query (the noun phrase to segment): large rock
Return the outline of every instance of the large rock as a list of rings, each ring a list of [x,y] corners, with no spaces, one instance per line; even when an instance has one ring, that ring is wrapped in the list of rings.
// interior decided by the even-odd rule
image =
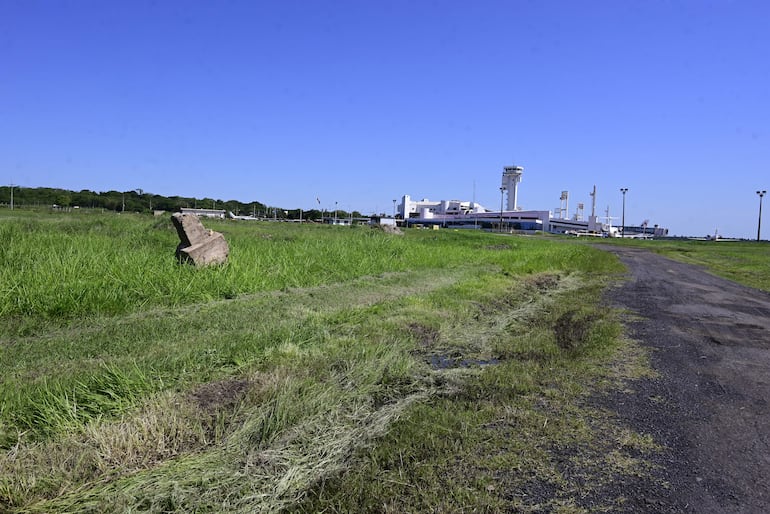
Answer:
[[[386,234],[390,234],[402,236],[404,235],[400,228],[395,225],[375,225],[375,228],[379,229],[386,233]]]
[[[176,251],[176,255],[180,262],[187,262],[197,266],[205,266],[226,263],[229,252],[229,247],[222,234],[205,228],[196,215],[176,213],[171,217],[180,239]]]

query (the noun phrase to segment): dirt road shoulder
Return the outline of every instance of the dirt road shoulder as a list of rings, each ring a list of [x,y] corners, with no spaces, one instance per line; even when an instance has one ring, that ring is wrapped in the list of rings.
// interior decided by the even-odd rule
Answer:
[[[627,323],[629,335],[651,350],[652,367],[661,375],[657,380],[642,380],[635,384],[633,394],[619,393],[601,401],[609,404],[622,420],[641,432],[649,433],[666,449],[659,457],[659,475],[668,486],[660,490],[640,492],[650,498],[650,512],[770,512],[770,408],[767,397],[770,392],[770,295],[714,276],[697,267],[676,262],[644,250],[604,246],[603,248],[616,254],[629,269],[628,279],[607,293],[607,299],[612,305],[629,311]]]

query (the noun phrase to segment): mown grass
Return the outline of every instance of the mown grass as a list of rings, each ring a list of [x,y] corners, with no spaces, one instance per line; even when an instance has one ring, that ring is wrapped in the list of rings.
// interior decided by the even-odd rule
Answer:
[[[612,239],[602,241],[614,244],[620,244],[647,249],[685,263],[698,265],[704,267],[714,274],[754,288],[770,292],[770,245],[766,242],[744,241],[650,240],[652,241]]]
[[[493,354],[498,364],[468,369],[444,370],[446,374],[464,373],[463,379],[447,392],[430,397],[400,418],[374,448],[362,448],[354,457],[357,465],[311,489],[304,501],[287,509],[291,512],[457,512],[469,510],[495,512],[554,511],[558,512],[611,511],[622,507],[627,498],[606,493],[605,489],[614,481],[651,472],[643,457],[661,449],[648,435],[636,433],[616,423],[611,413],[587,407],[586,398],[606,387],[616,388],[626,381],[651,375],[644,353],[623,338],[613,315],[596,310],[598,283],[548,275],[532,275],[513,296],[484,303],[484,318],[470,317],[442,330],[441,352],[472,357],[480,363]],[[457,340],[458,335],[486,334],[486,342]],[[574,322],[571,328],[558,329],[560,319],[566,316]]]
[[[644,355],[622,337],[615,315],[597,306],[604,282],[621,268],[614,257],[589,247],[536,238],[453,231],[409,231],[402,238],[367,229],[260,223],[206,223],[225,233],[232,250],[228,266],[200,271],[177,265],[172,257],[177,238],[166,221],[126,216],[43,218],[0,219],[3,235],[31,250],[27,263],[16,249],[8,267],[19,273],[62,265],[26,288],[16,281],[4,298],[54,287],[87,289],[86,305],[55,310],[57,296],[7,301],[1,318],[6,328],[0,342],[0,510],[27,512],[147,511],[151,512],[424,511],[574,509],[612,479],[644,472],[643,453],[657,450],[653,442],[614,423],[611,415],[587,407],[583,400],[589,393],[645,372]],[[121,260],[120,280],[100,281],[103,270],[128,250],[123,241],[146,256]],[[568,477],[578,467],[586,472],[579,489]]]

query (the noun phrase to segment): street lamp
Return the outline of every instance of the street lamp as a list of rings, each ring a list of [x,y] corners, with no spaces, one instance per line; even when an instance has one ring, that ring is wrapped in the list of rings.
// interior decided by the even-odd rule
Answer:
[[[765,195],[767,191],[765,190],[759,190],[755,193],[759,195],[760,202],[759,205],[758,230],[757,228],[757,240],[759,243],[760,239],[761,224],[762,206],[762,199],[764,195]]]
[[[500,187],[501,196],[500,209],[500,232],[502,232],[503,228],[503,204],[504,194],[506,190],[506,188],[504,187]]]
[[[621,229],[623,239],[625,236],[625,196],[628,190],[628,188],[621,188],[620,190],[623,196],[622,209],[622,218],[621,225],[622,223]]]

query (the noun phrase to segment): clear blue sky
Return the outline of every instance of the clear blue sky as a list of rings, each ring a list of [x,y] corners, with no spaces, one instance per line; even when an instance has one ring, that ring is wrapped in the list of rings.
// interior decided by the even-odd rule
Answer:
[[[758,189],[770,189],[770,2],[717,0],[569,1],[291,1],[0,0],[0,183],[102,191],[140,189],[159,194],[257,201],[286,208],[321,207],[392,212],[392,200],[406,194],[433,199],[474,199],[493,209],[499,208],[502,166],[514,163],[525,167],[518,201],[523,208],[545,210],[557,208],[561,190],[570,191],[570,212],[582,201],[589,210],[591,187],[596,184],[598,211],[621,215],[621,187],[627,187],[626,222],[668,225],[672,234],[756,237]],[[770,208],[767,204],[764,236],[770,239]]]

